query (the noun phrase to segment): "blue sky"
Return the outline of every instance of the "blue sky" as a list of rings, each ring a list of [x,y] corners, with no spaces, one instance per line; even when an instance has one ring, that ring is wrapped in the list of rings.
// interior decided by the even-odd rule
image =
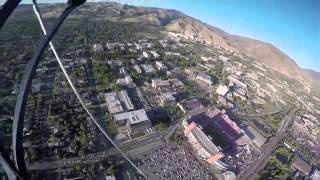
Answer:
[[[167,8],[180,10],[186,14],[196,18],[212,25],[220,28],[230,33],[265,41],[273,44],[290,56],[302,67],[320,71],[320,0],[118,0],[117,2],[143,6]],[[40,0],[40,2],[65,2],[62,0]],[[25,4],[32,0],[23,0]]]

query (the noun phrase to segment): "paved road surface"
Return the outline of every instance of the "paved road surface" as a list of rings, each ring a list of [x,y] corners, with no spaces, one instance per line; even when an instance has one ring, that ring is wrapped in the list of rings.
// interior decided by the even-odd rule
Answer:
[[[268,143],[267,143],[261,148],[262,156],[258,159],[252,164],[250,165],[244,173],[239,175],[238,180],[247,180],[251,179],[266,166],[270,157],[274,151],[277,147],[279,143],[286,135],[286,131],[289,126],[290,123],[293,122],[297,109],[292,109],[289,114],[285,117],[280,126],[277,132],[276,136],[272,137],[269,141]]]
[[[145,138],[132,142],[124,144],[120,148],[124,151],[130,155],[136,154],[141,152],[139,151],[146,151],[146,148],[149,149],[155,148],[153,146],[163,145],[167,141],[169,141],[170,136],[174,133],[175,129],[179,126],[184,119],[190,116],[206,111],[208,108],[198,110],[187,113],[184,117],[179,119],[175,121],[163,132],[150,135]],[[65,167],[69,167],[82,164],[87,164],[100,161],[109,157],[119,155],[119,152],[113,147],[105,151],[93,154],[89,154],[82,157],[78,157],[58,160],[49,162],[39,162],[33,163],[28,166],[28,170],[35,171],[53,169],[61,168]],[[151,146],[148,145],[153,145]]]

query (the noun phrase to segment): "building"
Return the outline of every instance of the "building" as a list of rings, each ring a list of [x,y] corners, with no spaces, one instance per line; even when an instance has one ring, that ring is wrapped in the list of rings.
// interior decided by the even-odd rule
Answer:
[[[302,159],[298,157],[292,162],[291,167],[292,169],[297,172],[303,176],[305,176],[309,175],[310,171],[311,171],[311,167],[307,162]]]
[[[124,106],[126,110],[133,110],[134,108],[133,104],[130,99],[126,91],[124,90],[123,90],[119,92],[118,95],[120,101],[123,105],[123,108]]]
[[[159,71],[166,71],[167,70],[167,66],[162,62],[160,61],[156,61],[156,66]]]
[[[119,74],[123,76],[128,76],[128,73],[125,67],[120,67],[119,70]]]
[[[219,114],[213,117],[212,122],[217,129],[221,131],[219,132],[226,138],[230,141],[233,142],[240,138],[242,135],[241,129],[239,128],[237,124],[230,119],[229,118],[227,115],[220,112]]]
[[[133,83],[133,81],[131,77],[132,76],[125,76],[125,78],[121,78],[116,80],[116,83],[122,86],[125,86]]]
[[[149,54],[147,52],[143,51],[143,57],[145,58],[149,58]]]
[[[110,66],[111,67],[121,67],[123,64],[121,60],[108,60],[108,62],[107,62]]]
[[[180,109],[185,113],[187,112],[199,110],[203,108],[204,108],[204,107],[200,101],[196,99],[192,99],[192,100],[187,101],[183,103],[179,103],[177,104]]]
[[[155,89],[159,90],[168,89],[171,87],[169,82],[168,80],[154,79],[151,81],[151,86]]]
[[[134,65],[133,67],[139,75],[140,73],[141,75],[142,71],[139,65]]]
[[[163,106],[167,104],[172,104],[176,102],[176,100],[172,93],[168,92],[164,93],[161,93],[159,96],[159,103],[162,107]]]
[[[219,85],[219,86],[216,91],[217,94],[221,96],[224,96],[228,93],[229,89],[228,87],[223,85]]]
[[[105,180],[116,180],[115,176],[105,176]]]
[[[152,54],[154,58],[157,58],[161,56],[157,53],[158,52],[153,51],[150,51],[151,55]]]
[[[320,171],[319,170],[315,170],[311,176],[311,180],[320,180]]]
[[[144,109],[140,109],[140,110],[131,111],[122,113],[120,113],[113,115],[113,119],[115,123],[118,127],[123,127],[121,128],[122,133],[128,133],[132,134],[142,132],[147,129],[151,127],[151,122],[146,113]]]
[[[230,59],[222,55],[220,55],[219,58],[221,60],[224,62],[226,62]]]
[[[184,85],[179,79],[175,78],[171,79],[168,79],[169,83],[170,83],[172,88],[183,88],[184,86]]]
[[[193,149],[197,152],[199,156],[209,163],[215,165],[215,167],[221,170],[225,170],[226,168],[222,162],[219,160],[224,157],[224,155],[221,151],[221,148],[217,147],[207,135],[203,132],[201,127],[199,127],[195,122],[191,122],[189,125],[186,121],[183,121],[184,131],[184,133]]]
[[[123,110],[122,106],[116,93],[112,92],[110,93],[108,93],[104,94],[105,100],[105,101],[107,105],[108,110],[111,114],[116,113],[122,112]]]
[[[231,171],[227,171],[222,174],[224,178],[224,180],[236,180],[237,178],[236,174],[233,172]]]
[[[155,73],[156,71],[152,65],[150,64],[143,64],[142,67],[144,69],[145,73],[149,74],[150,73]]]
[[[197,75],[196,78],[198,80],[205,83],[210,86],[213,84],[213,80],[211,76],[205,73],[201,73]]]
[[[230,83],[229,82],[229,86],[233,86],[234,85],[238,87],[239,88],[247,89],[248,85],[238,79],[237,77],[231,75],[227,77],[229,78],[228,79]]]
[[[103,46],[100,44],[94,44],[93,47],[93,51],[96,52],[103,52],[104,50]]]

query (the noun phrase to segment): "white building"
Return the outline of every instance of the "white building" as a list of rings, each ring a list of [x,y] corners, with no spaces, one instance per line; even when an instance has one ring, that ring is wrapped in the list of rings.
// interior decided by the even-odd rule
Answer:
[[[216,91],[217,94],[223,96],[224,96],[228,93],[229,89],[228,87],[223,85],[219,85],[219,86]]]
[[[150,64],[143,64],[142,67],[146,73],[155,73],[156,71],[152,65]]]
[[[117,79],[116,83],[122,86],[125,86],[130,84],[134,82],[133,81],[131,77],[132,76],[125,76],[125,78],[123,78]]]
[[[142,71],[139,65],[137,65],[133,66],[133,67],[139,75],[140,73],[141,75]]]
[[[125,131],[128,133],[135,133],[142,132],[147,129],[151,127],[151,122],[144,109],[140,109],[140,110],[131,111],[117,114],[113,115],[113,119],[115,123],[118,127],[122,127],[122,133],[125,133]]]
[[[157,53],[158,52],[153,51],[150,51],[151,55],[152,54],[154,58],[157,58],[161,56]]]
[[[111,114],[116,113],[122,112],[123,110],[122,106],[120,102],[116,93],[112,92],[113,93],[108,93],[104,94],[105,99],[107,106],[108,110]]]
[[[143,57],[148,58],[149,58],[149,54],[145,51],[143,51]]]
[[[167,70],[167,66],[161,61],[156,61],[156,66],[158,70],[163,70],[163,71]]]

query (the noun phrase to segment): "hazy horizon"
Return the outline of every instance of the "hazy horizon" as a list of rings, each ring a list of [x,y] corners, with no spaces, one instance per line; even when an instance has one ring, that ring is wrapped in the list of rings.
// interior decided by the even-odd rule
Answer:
[[[320,21],[318,20],[317,8],[320,8],[320,1],[313,0],[303,1],[297,1],[283,0],[279,1],[271,0],[270,1],[264,0],[259,1],[249,0],[244,0],[239,3],[234,0],[225,1],[215,0],[204,0],[200,3],[196,0],[177,1],[169,0],[119,0],[117,1],[101,1],[104,2],[118,2],[124,4],[152,7],[175,9],[225,31],[232,34],[243,36],[271,43],[292,58],[301,68],[314,70],[320,72],[320,46],[316,45],[320,40]],[[60,0],[50,1],[51,0],[38,1],[45,3],[64,2]],[[31,0],[25,0],[21,3],[31,3]]]

